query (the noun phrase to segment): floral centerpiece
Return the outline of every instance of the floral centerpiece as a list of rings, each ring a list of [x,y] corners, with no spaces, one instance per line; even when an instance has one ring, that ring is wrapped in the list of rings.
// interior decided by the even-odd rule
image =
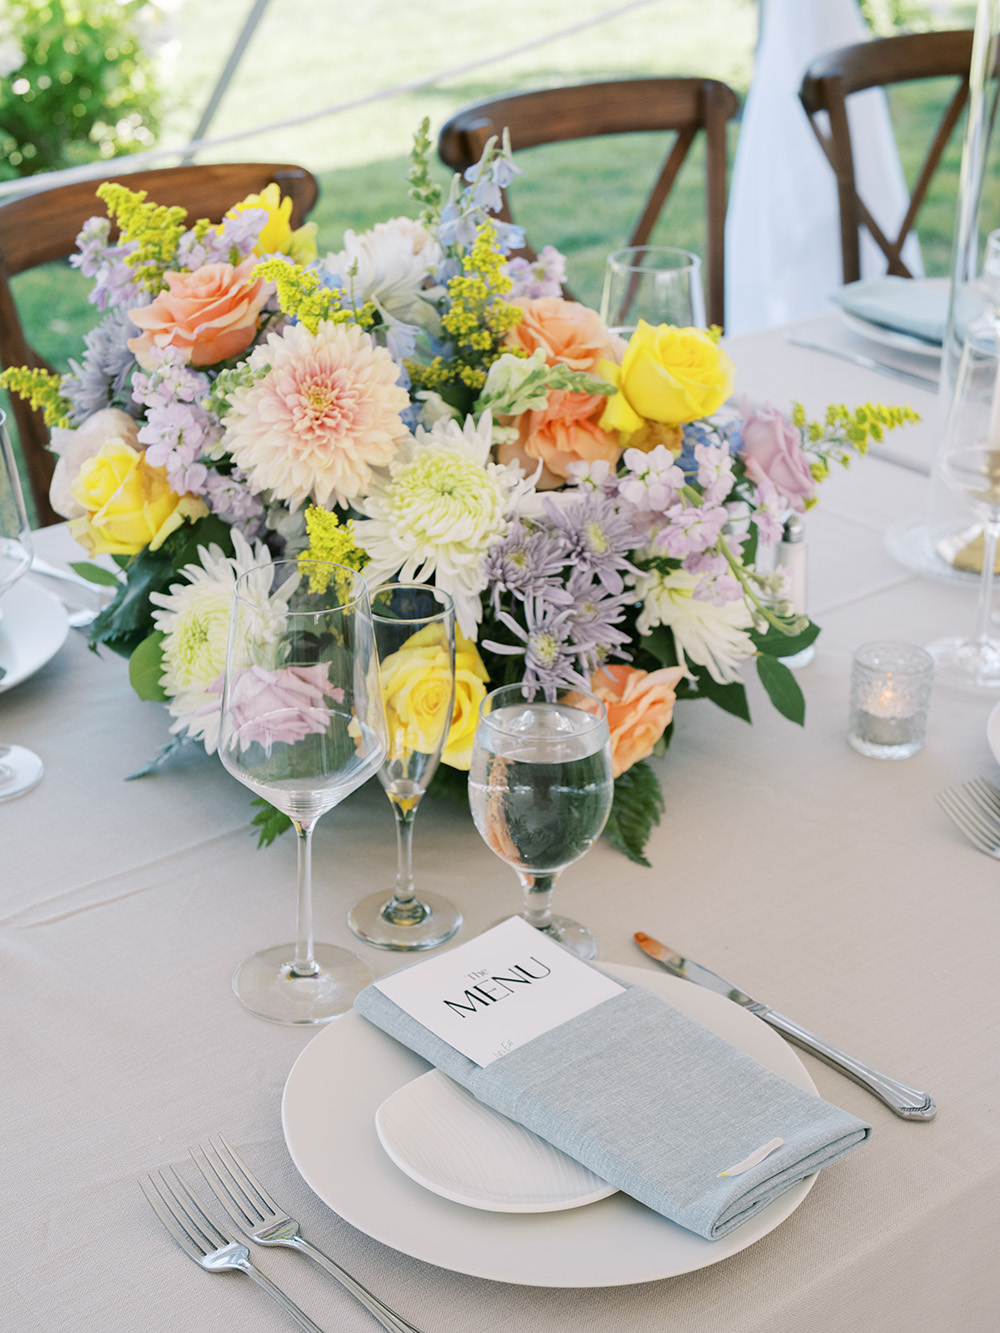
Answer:
[[[107,218],[85,223],[74,262],[94,283],[91,300],[104,314],[68,375],[8,369],[2,383],[45,407],[58,460],[51,497],[88,553],[111,555],[119,573],[83,561],[74,568],[117,587],[90,640],[129,657],[131,683],[142,698],[166,703],[174,736],[215,750],[232,593],[237,576],[254,563],[301,553],[362,569],[371,586],[392,579],[434,582],[454,597],[458,627],[456,700],[442,773],[467,771],[479,702],[490,687],[523,679],[544,689],[587,688],[605,700],[611,729],[616,789],[608,836],[638,861],[664,800],[649,759],[669,742],[675,702],[704,697],[749,721],[741,670],[752,661],[773,704],[792,721],[804,720],[802,691],[781,660],[807,647],[819,630],[791,609],[758,551],[778,540],[786,512],[807,508],[827,471],[915,414],[901,407],[833,407],[819,423],[766,407],[740,413],[729,406],[734,368],[715,331],[640,324],[628,343],[611,334],[594,311],[563,297],[564,260],[549,246],[535,263],[508,256],[523,243],[519,229],[495,220],[502,190],[517,172],[506,143],[492,142],[444,201],[428,176],[426,122],[416,138],[410,188],[421,215],[385,221],[319,259],[312,227],[293,232],[277,186],[237,203],[220,225],[185,225],[184,213],[109,183],[97,189],[119,231],[113,243]],[[266,841],[284,820],[268,806],[255,817]]]

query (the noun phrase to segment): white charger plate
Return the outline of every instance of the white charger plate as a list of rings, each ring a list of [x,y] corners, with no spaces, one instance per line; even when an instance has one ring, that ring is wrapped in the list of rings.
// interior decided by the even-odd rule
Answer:
[[[843,323],[852,331],[863,337],[895,350],[932,358],[940,359],[942,352],[942,346],[907,333],[874,323],[843,309],[837,311]]]
[[[335,1212],[367,1235],[412,1257],[449,1270],[497,1281],[556,1288],[614,1286],[662,1279],[714,1264],[748,1247],[786,1220],[808,1195],[816,1176],[800,1182],[739,1228],[716,1241],[705,1240],[620,1193],[584,1207],[554,1212],[517,1214],[464,1207],[427,1190],[398,1169],[383,1150],[375,1128],[375,1111],[391,1094],[427,1070],[428,1063],[352,1011],[323,1030],[303,1049],[286,1082],[282,1107],[283,1132],[292,1160],[308,1186]],[[664,973],[602,963],[610,974],[646,987],[791,1082],[815,1095],[816,1087],[795,1052],[774,1030],[730,1000]]]
[[[400,1169],[421,1185],[454,1202],[491,1211],[524,1213],[556,1211],[585,1205],[614,1194],[617,1189],[537,1135],[478,1101],[473,1094],[434,1068],[396,1091],[376,1110],[375,1125],[383,1148]]]
[[[0,683],[0,693],[8,690],[28,678],[44,666],[61,648],[68,634],[68,620],[65,608],[59,600],[35,584],[21,580],[4,595],[0,608],[0,663],[6,673]]]
[[[996,762],[1000,765],[1000,703],[997,703],[990,712],[986,728],[987,741],[992,754]]]

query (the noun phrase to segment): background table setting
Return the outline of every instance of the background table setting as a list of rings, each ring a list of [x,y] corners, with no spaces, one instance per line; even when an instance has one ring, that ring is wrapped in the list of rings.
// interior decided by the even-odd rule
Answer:
[[[915,386],[888,393],[884,376],[786,343],[780,331],[732,341],[740,391],[773,401],[909,401],[926,419],[825,485],[822,504],[807,516],[810,614],[823,626],[813,660],[798,673],[808,706],[802,730],[775,714],[751,684],[752,728],[703,702],[678,705],[672,749],[659,764],[667,805],[642,869],[600,841],[559,884],[560,906],[595,932],[599,963],[704,1006],[702,991],[659,973],[631,938],[641,930],[705,964],[878,1069],[932,1093],[940,1109],[931,1123],[906,1123],[857,1085],[805,1054],[800,1065],[823,1097],[874,1127],[870,1144],[819,1177],[787,1218],[748,1247],[687,1237],[692,1253],[678,1259],[656,1244],[638,1262],[625,1239],[642,1209],[619,1197],[563,1212],[516,1216],[474,1211],[427,1192],[395,1167],[377,1142],[372,1101],[427,1066],[402,1048],[391,1071],[342,1022],[316,1033],[259,1022],[232,1001],[228,980],[238,960],[286,932],[295,852],[288,837],[259,852],[247,827],[248,793],[211,758],[190,746],[151,776],[124,782],[163,741],[163,712],[129,693],[124,662],[91,653],[79,632],[0,700],[2,738],[36,750],[47,770],[34,792],[0,806],[3,836],[4,1177],[19,1214],[2,1288],[9,1319],[21,1329],[274,1328],[281,1317],[246,1283],[201,1275],[167,1240],[135,1184],[140,1174],[169,1163],[190,1170],[189,1149],[220,1131],[312,1241],[418,1328],[766,1329],[991,1329],[1000,1292],[995,1265],[1000,1164],[994,1131],[998,1004],[991,963],[1000,915],[995,866],[956,831],[933,802],[937,790],[973,776],[997,776],[987,739],[988,697],[940,688],[932,696],[925,748],[902,764],[867,760],[846,745],[850,658],[863,641],[898,637],[918,644],[969,626],[975,591],[916,576],[884,550],[888,524],[922,511],[934,438],[934,395]],[[356,948],[378,976],[394,970],[399,958],[351,940],[348,907],[395,879],[392,815],[382,792],[369,782],[317,825],[313,852],[317,936]],[[415,860],[418,881],[460,907],[459,945],[519,908],[514,876],[485,849],[467,812],[432,797],[422,804]],[[369,1329],[372,1315],[299,1256],[254,1250],[260,1264],[323,1328]],[[64,567],[78,552],[64,526],[35,533],[36,553]],[[330,1144],[318,1169],[301,1143]],[[41,575],[22,582],[45,606]],[[309,1074],[324,1046],[344,1048]],[[777,1037],[788,1070],[799,1060]]]

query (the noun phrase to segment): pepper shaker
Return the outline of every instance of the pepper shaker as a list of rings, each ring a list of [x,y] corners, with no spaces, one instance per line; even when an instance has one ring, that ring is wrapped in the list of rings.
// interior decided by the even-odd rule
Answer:
[[[798,513],[791,513],[784,522],[781,541],[776,553],[776,568],[784,573],[786,596],[795,615],[807,615],[807,550],[804,525]],[[805,666],[814,657],[814,647],[810,645],[799,653],[779,660],[791,669]]]

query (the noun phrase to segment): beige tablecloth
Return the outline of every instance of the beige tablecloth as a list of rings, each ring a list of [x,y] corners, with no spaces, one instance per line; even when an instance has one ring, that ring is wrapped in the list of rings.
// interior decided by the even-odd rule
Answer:
[[[892,636],[920,642],[972,626],[975,589],[918,579],[885,554],[881,533],[888,520],[920,512],[926,482],[917,472],[874,457],[831,479],[808,521],[812,612],[823,627],[814,661],[799,674],[809,707],[804,730],[783,721],[751,684],[752,728],[703,702],[678,707],[673,746],[661,766],[668,807],[643,870],[602,844],[568,872],[557,891],[562,907],[594,928],[604,959],[651,968],[630,939],[640,928],[699,959],[876,1067],[932,1092],[941,1108],[934,1123],[905,1123],[844,1077],[804,1055],[821,1093],[875,1125],[871,1145],[825,1173],[788,1222],[736,1257],[686,1276],[632,1287],[568,1290],[510,1286],[454,1274],[382,1247],[332,1214],[299,1178],[283,1143],[279,1104],[289,1068],[314,1033],[272,1026],[243,1013],[228,992],[232,967],[253,950],[291,937],[296,849],[287,838],[259,852],[248,829],[249,794],[212,759],[190,746],[150,778],[123,781],[166,741],[166,711],[131,694],[124,661],[93,655],[77,632],[38,674],[0,697],[0,740],[31,745],[46,761],[44,782],[26,797],[0,805],[0,1174],[5,1236],[0,1274],[0,1326],[23,1333],[163,1333],[292,1327],[244,1278],[203,1275],[169,1241],[138,1192],[136,1176],[155,1165],[183,1161],[192,1142],[224,1131],[318,1243],[427,1333],[558,1330],[618,1333],[842,1333],[992,1333],[1000,1318],[1000,1141],[997,1137],[1000,867],[962,841],[932,800],[938,787],[977,774],[1000,777],[984,736],[991,700],[938,688],[924,752],[901,764],[865,760],[844,743],[850,654],[863,640]],[[393,879],[392,814],[379,788],[368,786],[321,820],[316,834],[317,936],[352,945],[344,917],[352,901]],[[519,906],[515,877],[483,846],[467,814],[432,799],[421,810],[415,839],[418,882],[456,898],[466,915],[463,940]],[[734,347],[745,391],[777,401],[881,397],[933,410],[933,399],[765,337]],[[260,1250],[259,1261],[330,1333],[366,1333],[376,1325],[359,1305],[297,1255]],[[39,552],[63,560],[75,552],[63,528],[39,534]],[[398,958],[357,945],[378,973],[395,968]],[[910,447],[929,458],[930,428],[919,428]]]

